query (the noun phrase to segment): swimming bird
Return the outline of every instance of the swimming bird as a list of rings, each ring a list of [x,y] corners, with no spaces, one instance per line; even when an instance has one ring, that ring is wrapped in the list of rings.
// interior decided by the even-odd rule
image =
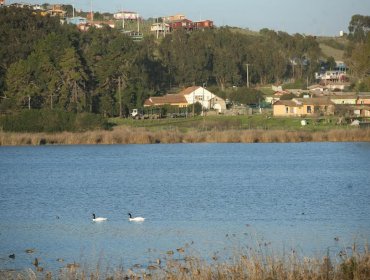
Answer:
[[[144,222],[145,218],[141,217],[135,217],[133,218],[131,214],[132,213],[128,213],[129,217],[129,221],[132,222]]]
[[[96,216],[93,212],[92,216],[93,214],[93,218],[92,221],[95,222],[100,222],[105,221],[108,219],[106,218],[100,217],[96,217]]]

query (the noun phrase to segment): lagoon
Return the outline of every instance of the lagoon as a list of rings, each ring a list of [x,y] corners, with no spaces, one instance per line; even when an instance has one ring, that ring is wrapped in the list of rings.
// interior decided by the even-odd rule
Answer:
[[[22,269],[32,267],[32,261],[36,256],[46,270],[54,270],[74,262],[94,266],[99,263],[103,266],[121,266],[128,268],[135,264],[148,265],[166,256],[168,251],[174,251],[173,258],[180,258],[181,254],[176,249],[185,247],[185,254],[210,259],[216,255],[222,260],[232,256],[235,252],[262,246],[278,254],[288,254],[293,250],[301,255],[319,257],[329,252],[335,254],[356,242],[360,248],[370,239],[370,143],[298,143],[272,144],[195,144],[56,146],[26,147],[0,147],[0,269]],[[147,218],[144,223],[129,223],[127,212]],[[109,219],[103,223],[92,223],[92,212]],[[24,251],[31,248],[36,250],[31,254]],[[14,253],[16,258],[12,259],[7,256]]]

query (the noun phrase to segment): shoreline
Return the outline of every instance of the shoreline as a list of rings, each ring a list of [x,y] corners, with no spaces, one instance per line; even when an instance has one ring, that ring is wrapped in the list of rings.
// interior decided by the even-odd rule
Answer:
[[[110,131],[101,130],[81,132],[43,133],[24,133],[0,132],[0,146],[29,146],[52,145],[85,145],[108,144],[165,144],[188,143],[288,143],[311,142],[370,142],[370,129],[340,129],[320,131],[316,131],[256,130],[218,130],[204,131],[192,130],[183,132],[176,128],[172,129],[152,131],[144,128],[136,128],[124,126],[119,126]]]
[[[63,280],[72,279],[152,279],[184,280],[197,279],[248,279],[252,280],[269,279],[299,279],[303,280],[316,279],[369,279],[370,273],[370,256],[367,246],[362,253],[355,250],[355,243],[351,248],[340,251],[336,256],[327,255],[321,258],[311,258],[298,255],[294,250],[281,257],[271,254],[263,249],[256,251],[251,250],[239,253],[228,261],[218,261],[217,256],[213,256],[213,261],[207,261],[198,257],[190,256],[180,251],[181,258],[177,259],[172,256],[173,252],[168,252],[166,258],[157,260],[146,266],[136,265],[130,268],[126,268],[122,266],[105,268],[98,264],[92,267],[75,262],[66,264],[57,271],[50,271],[37,263],[27,268],[18,270],[14,269],[0,269],[0,279],[57,279]]]

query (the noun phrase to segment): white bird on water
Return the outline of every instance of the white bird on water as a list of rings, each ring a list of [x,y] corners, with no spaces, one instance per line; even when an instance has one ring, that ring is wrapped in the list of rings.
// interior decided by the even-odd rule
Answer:
[[[96,217],[96,216],[93,212],[92,216],[93,214],[93,218],[92,221],[95,222],[100,222],[105,221],[108,219],[106,218],[100,217]]]
[[[141,217],[132,217],[131,213],[128,213],[129,217],[129,221],[132,222],[144,222],[145,220],[145,218]]]

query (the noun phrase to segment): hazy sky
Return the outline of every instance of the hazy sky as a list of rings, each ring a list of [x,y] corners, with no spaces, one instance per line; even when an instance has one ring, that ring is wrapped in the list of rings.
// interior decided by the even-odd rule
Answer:
[[[93,10],[103,12],[115,12],[121,9],[138,12],[143,18],[156,17],[175,14],[179,13],[184,14],[191,20],[210,19],[214,21],[217,26],[225,25],[242,27],[257,31],[265,27],[271,29],[284,31],[290,33],[302,33],[312,35],[338,35],[340,30],[347,32],[351,16],[355,14],[370,15],[370,0],[227,0],[221,1],[217,0],[55,0],[44,1],[32,0],[22,0],[12,1],[6,0],[6,4],[17,2],[37,3],[41,4],[45,2],[52,3],[63,3],[74,4],[77,9],[90,10],[90,5],[92,1]]]

